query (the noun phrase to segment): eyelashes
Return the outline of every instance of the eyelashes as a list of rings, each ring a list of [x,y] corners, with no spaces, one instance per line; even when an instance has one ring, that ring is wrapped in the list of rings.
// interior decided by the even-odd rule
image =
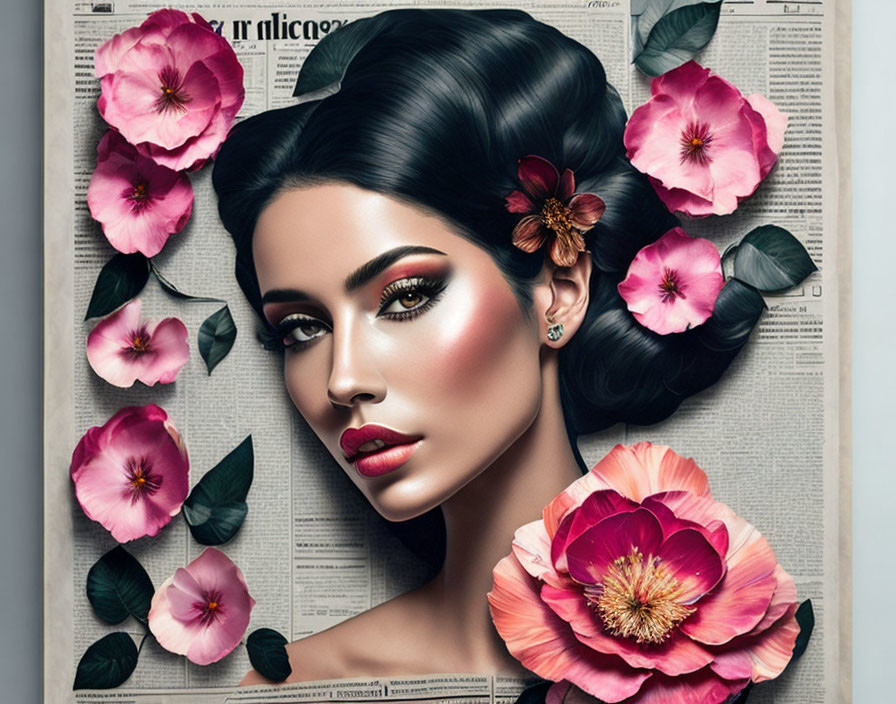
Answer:
[[[415,318],[429,310],[439,301],[447,286],[447,279],[413,276],[392,282],[383,289],[376,314],[378,318],[396,321],[405,321]],[[265,349],[276,351],[288,350],[297,352],[309,346],[333,330],[329,324],[313,316],[300,313],[294,313],[286,316],[274,326],[266,325],[259,331],[258,336]]]

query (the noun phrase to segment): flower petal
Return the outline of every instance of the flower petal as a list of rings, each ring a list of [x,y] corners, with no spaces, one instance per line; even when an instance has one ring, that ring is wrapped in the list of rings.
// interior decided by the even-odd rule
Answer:
[[[681,585],[683,591],[677,601],[686,604],[693,604],[716,586],[725,573],[725,562],[699,530],[687,528],[673,534],[665,540],[656,555],[661,559],[661,563]]]
[[[559,174],[555,166],[544,158],[534,155],[529,155],[520,159],[518,167],[518,178],[525,191],[533,201],[537,203],[556,194],[559,178]]]
[[[578,538],[586,531],[612,515],[634,511],[638,504],[622,496],[614,490],[598,490],[587,497],[577,509],[566,515],[553,538],[549,543],[550,549],[550,560],[558,571],[568,572],[568,567],[566,559],[566,550],[570,543]]]
[[[699,642],[714,645],[720,645],[728,642],[734,637],[748,632],[760,622],[768,609],[777,584],[774,572],[777,564],[774,554],[767,542],[754,527],[733,513],[725,521],[728,528],[731,543],[726,559],[728,570],[725,577],[715,590],[700,600],[697,611],[679,626],[682,631]]]
[[[514,228],[512,235],[512,244],[525,252],[532,253],[538,250],[545,242],[547,231],[538,215],[530,215],[521,219]]]
[[[551,247],[550,256],[555,265],[562,267],[572,267],[576,262],[580,253],[585,251],[585,243],[583,238],[576,230],[569,233],[555,233]]]
[[[585,233],[594,227],[600,219],[605,211],[605,205],[603,200],[594,194],[585,193],[573,196],[568,204],[571,222],[580,232]]]
[[[590,471],[625,497],[638,502],[653,494],[673,490],[680,490],[701,496],[710,493],[706,475],[691,458],[682,458],[668,447],[642,442],[631,446],[617,445]]]
[[[508,211],[512,213],[527,214],[535,213],[535,206],[525,193],[516,189],[505,198],[505,206]]]
[[[570,577],[583,584],[600,584],[605,577],[607,567],[617,559],[639,552],[645,557],[656,554],[662,542],[662,529],[656,518],[646,509],[638,509],[633,512],[618,514],[605,519],[584,533],[568,545],[566,553]]]
[[[575,192],[575,181],[573,172],[566,167],[560,176],[556,194],[557,199],[564,203],[566,203]]]

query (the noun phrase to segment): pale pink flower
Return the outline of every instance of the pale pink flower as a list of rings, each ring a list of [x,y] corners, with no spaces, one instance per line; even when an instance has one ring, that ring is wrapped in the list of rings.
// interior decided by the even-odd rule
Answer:
[[[221,660],[238,645],[248,626],[251,610],[256,602],[249,594],[247,585],[240,569],[225,555],[217,549],[209,547],[197,558],[185,567],[177,569],[174,575],[163,582],[153,597],[148,618],[150,629],[161,646],[170,652],[183,655],[196,664],[205,665]]]
[[[661,335],[680,332],[703,324],[712,314],[716,301],[724,283],[719,253],[715,245],[707,240],[688,236],[681,228],[675,228],[665,233],[659,240],[641,249],[634,258],[623,281],[618,284],[618,291],[639,324]]]
[[[511,554],[500,561],[494,571],[494,587],[488,596],[493,620],[510,653],[535,674],[566,686],[570,683],[604,702],[634,704],[717,704],[749,684],[777,677],[789,662],[799,628],[794,616],[797,606],[794,581],[777,562],[773,551],[756,529],[710,495],[706,474],[690,459],[684,459],[666,447],[643,443],[616,447],[586,475],[572,484],[544,509],[542,519],[516,530]],[[560,701],[556,689],[550,701]]]
[[[151,159],[141,155],[116,132],[109,130],[98,144],[98,161],[87,191],[87,201],[92,217],[101,223],[104,234],[114,248],[125,254],[140,252],[149,258],[158,254],[171,235],[181,231],[190,217],[193,203],[193,188],[187,175],[157,164]]]
[[[650,100],[633,112],[626,127],[624,138],[627,154],[635,168],[649,176],[659,196],[671,211],[680,211],[692,216],[721,215],[733,212],[741,200],[751,195],[773,167],[782,147],[787,120],[770,101],[757,93],[744,97],[736,87],[693,61],[688,62],[652,80]]]
[[[217,34],[201,16],[170,9],[155,11],[140,25],[112,38],[97,49],[95,57],[95,73],[101,80],[101,97],[97,103],[102,117],[143,154],[176,171],[198,168],[218,151],[244,99],[243,70],[227,40]]]
[[[189,463],[186,450],[177,431],[168,421],[167,413],[160,407],[151,404],[143,407],[127,407],[120,410],[104,425],[90,428],[79,442],[73,454],[70,470],[77,498],[86,515],[109,530],[115,540],[121,543],[147,536],[155,536],[178,513],[188,493]]]
[[[111,384],[123,388],[130,387],[138,380],[147,385],[172,383],[189,358],[188,331],[182,321],[174,317],[166,318],[158,322],[140,320],[141,299],[134,299],[123,307],[100,321],[87,336],[87,358],[94,371],[102,378]]]

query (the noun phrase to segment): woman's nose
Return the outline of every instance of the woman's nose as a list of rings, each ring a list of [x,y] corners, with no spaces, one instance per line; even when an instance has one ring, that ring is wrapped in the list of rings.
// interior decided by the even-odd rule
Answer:
[[[377,403],[383,400],[386,394],[386,384],[376,365],[377,354],[368,340],[360,320],[346,321],[333,330],[333,354],[332,367],[327,389],[327,396],[333,407],[345,407],[349,408],[361,403]]]

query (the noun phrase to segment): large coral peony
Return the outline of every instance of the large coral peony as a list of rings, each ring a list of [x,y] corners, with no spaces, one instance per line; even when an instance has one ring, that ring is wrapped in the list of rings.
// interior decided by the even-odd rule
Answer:
[[[95,57],[95,73],[101,80],[101,96],[98,102],[98,109],[103,118],[143,154],[176,171],[197,168],[216,153],[227,134],[244,99],[243,70],[230,44],[198,14],[188,15],[180,10],[166,9],[154,12],[139,26],[117,35],[98,48]]]
[[[769,174],[783,145],[787,119],[769,100],[758,94],[743,96],[735,86],[694,62],[690,61],[652,80],[650,100],[633,112],[626,127],[624,139],[628,157],[637,170],[647,173],[659,196],[670,210],[697,216],[729,214],[737,208],[739,201],[753,194],[761,181]]]
[[[616,446],[601,462],[552,501],[543,511],[543,519],[521,527],[515,534],[511,554],[500,561],[494,571],[494,587],[488,596],[493,620],[509,651],[527,668],[564,688],[572,684],[607,703],[626,701],[632,704],[717,704],[749,684],[778,676],[789,662],[799,628],[794,616],[797,607],[795,583],[777,562],[773,551],[756,529],[710,495],[706,474],[690,459],[684,459],[666,447],[640,443],[633,446]]]

